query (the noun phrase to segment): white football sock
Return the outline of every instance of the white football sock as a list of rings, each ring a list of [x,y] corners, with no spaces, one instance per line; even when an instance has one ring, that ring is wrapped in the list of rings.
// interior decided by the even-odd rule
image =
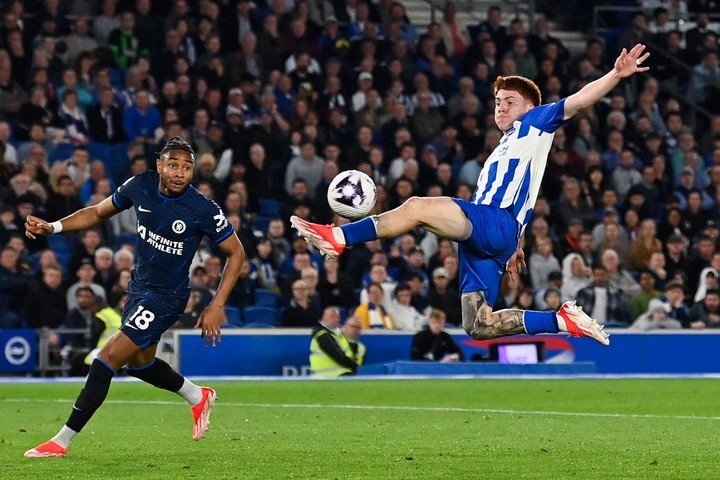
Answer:
[[[332,230],[334,237],[335,241],[339,244],[341,245],[345,245],[346,244],[346,240],[344,234],[344,233],[340,227],[334,227]]]
[[[60,431],[51,440],[59,445],[64,448],[67,448],[74,437],[79,432],[76,432],[65,425],[64,425]]]
[[[194,384],[185,378],[182,386],[176,393],[186,400],[191,406],[197,405],[202,399],[202,391],[200,387]]]
[[[562,332],[568,332],[567,327],[565,321],[560,314],[556,314],[556,318],[558,326],[559,331]]]

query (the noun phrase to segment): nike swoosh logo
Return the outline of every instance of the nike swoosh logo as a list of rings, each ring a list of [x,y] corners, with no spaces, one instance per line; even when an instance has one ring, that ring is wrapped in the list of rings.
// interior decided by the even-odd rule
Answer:
[[[138,210],[141,212],[151,212],[151,210],[143,208],[141,205],[139,208],[138,206]]]

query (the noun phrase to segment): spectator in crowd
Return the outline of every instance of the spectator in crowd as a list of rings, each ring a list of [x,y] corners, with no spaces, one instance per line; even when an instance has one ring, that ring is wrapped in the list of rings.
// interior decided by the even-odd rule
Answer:
[[[690,309],[685,301],[685,287],[680,282],[668,282],[665,287],[664,295],[663,299],[669,306],[668,316],[680,322],[684,328],[688,328],[691,320],[690,313]]]
[[[668,317],[669,306],[660,299],[652,299],[649,303],[647,310],[637,318],[629,328],[632,330],[644,331],[648,331],[666,329],[679,329],[683,327],[678,320]]]
[[[716,287],[706,290],[704,298],[694,303],[690,311],[690,320],[689,327],[693,329],[714,328],[720,328],[720,292]]]
[[[630,272],[621,266],[619,256],[613,249],[607,249],[600,255],[600,260],[605,269],[610,286],[628,298],[639,292],[641,288],[637,281],[633,278]]]
[[[359,366],[357,352],[352,351],[348,339],[344,336],[340,326],[340,316],[337,307],[327,307],[322,313],[322,317],[313,329],[310,347],[310,366],[312,375],[325,377],[351,375],[356,374]]]
[[[364,329],[376,328],[385,329],[396,329],[397,327],[394,319],[383,304],[384,302],[384,292],[383,285],[373,281],[367,288],[367,295],[368,299],[360,304],[355,311],[354,315],[361,319]]]
[[[395,321],[397,328],[401,330],[416,331],[422,328],[427,323],[427,316],[422,312],[418,311],[415,307],[411,305],[412,295],[412,290],[408,284],[404,283],[400,283],[395,289],[394,298],[388,311]]]
[[[632,318],[636,319],[646,311],[650,302],[654,299],[662,297],[662,292],[656,289],[656,276],[652,271],[645,269],[639,273],[639,283],[642,290],[631,297],[630,302],[631,314]]]
[[[449,334],[444,330],[445,324],[445,314],[440,310],[434,309],[430,314],[427,327],[415,334],[412,341],[411,353],[410,358],[417,361],[438,361],[442,363],[450,363],[464,361],[464,354]]]
[[[123,126],[125,135],[129,141],[141,140],[145,142],[149,142],[153,140],[156,129],[161,125],[161,119],[159,111],[151,104],[149,91],[145,90],[138,90],[133,97],[133,103],[123,114]]]
[[[5,246],[0,253],[0,329],[22,328],[24,325],[24,297],[27,287],[27,279],[20,273],[19,266],[20,252],[10,247]]]
[[[333,305],[345,308],[349,308],[355,304],[355,296],[352,286],[352,279],[346,274],[341,271],[340,264],[336,258],[327,256],[324,260],[323,266],[317,288],[323,306],[328,306]]]
[[[280,319],[280,326],[285,327],[315,327],[323,313],[318,297],[312,298],[308,292],[308,287],[303,280],[299,279],[292,283],[292,298],[289,303],[288,307],[285,308]]]
[[[94,325],[98,322],[94,315],[101,310],[104,304],[101,298],[93,293],[93,288],[83,286],[73,290],[73,305],[69,310],[61,328],[75,331],[63,336],[63,349],[61,354],[70,366],[69,374],[75,376],[85,374],[87,369],[84,360],[94,345],[91,341],[94,329],[99,330],[98,326]]]
[[[90,136],[93,141],[114,144],[122,142],[126,139],[123,123],[123,115],[120,109],[115,103],[114,93],[112,87],[104,87],[100,89],[98,103],[90,106],[86,112]]]
[[[593,282],[588,286],[579,290],[577,294],[577,302],[582,305],[589,315],[602,325],[609,324],[620,324],[629,325],[631,321],[626,302],[622,298],[621,293],[609,284],[607,268],[602,265],[597,265],[593,267]]]
[[[574,253],[570,253],[563,259],[562,266],[562,279],[561,294],[563,299],[574,300],[579,290],[589,285],[593,280],[591,266],[586,266],[580,254]]]
[[[640,227],[638,235],[631,243],[630,249],[632,261],[630,265],[631,270],[638,271],[643,269],[649,261],[652,254],[662,252],[662,244],[657,237],[657,228],[654,219],[645,219],[640,223]]]
[[[70,286],[67,291],[66,300],[69,311],[77,307],[76,294],[77,290],[84,287],[90,288],[93,294],[101,298],[104,304],[106,301],[106,294],[103,287],[93,281],[96,273],[92,258],[83,258],[75,274],[77,281]]]
[[[560,264],[557,258],[553,255],[552,251],[553,247],[552,243],[549,239],[545,238],[537,240],[533,252],[530,256],[528,266],[533,288],[539,290],[547,287],[547,278],[550,272],[562,270]]]
[[[346,320],[343,326],[342,331],[345,340],[348,344],[351,353],[350,358],[354,359],[356,363],[360,366],[364,364],[366,351],[366,347],[360,340],[362,329],[362,322],[355,316],[349,316]]]

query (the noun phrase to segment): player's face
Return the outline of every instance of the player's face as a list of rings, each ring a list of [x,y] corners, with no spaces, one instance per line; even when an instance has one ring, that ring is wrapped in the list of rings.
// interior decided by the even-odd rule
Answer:
[[[528,111],[533,108],[532,103],[517,92],[513,90],[500,89],[496,94],[495,99],[495,110],[494,119],[499,129],[504,132],[512,126],[513,122]]]
[[[164,195],[173,196],[180,194],[188,187],[193,177],[195,165],[189,152],[181,150],[172,150],[161,158],[157,163],[157,167],[160,177],[160,190]]]

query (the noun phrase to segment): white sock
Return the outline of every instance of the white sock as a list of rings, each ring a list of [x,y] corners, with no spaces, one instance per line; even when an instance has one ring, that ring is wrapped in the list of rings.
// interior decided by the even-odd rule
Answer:
[[[346,240],[344,234],[344,233],[340,227],[334,227],[332,230],[334,237],[336,242],[341,245],[345,245],[346,244]]]
[[[568,332],[567,327],[564,319],[558,314],[556,314],[556,318],[558,326],[559,331],[564,332]]]
[[[185,378],[182,386],[176,393],[184,399],[192,406],[197,405],[202,399],[202,391],[200,387],[194,384]]]
[[[51,440],[59,445],[64,448],[67,448],[74,437],[79,432],[76,432],[65,425],[64,425],[60,431]]]

